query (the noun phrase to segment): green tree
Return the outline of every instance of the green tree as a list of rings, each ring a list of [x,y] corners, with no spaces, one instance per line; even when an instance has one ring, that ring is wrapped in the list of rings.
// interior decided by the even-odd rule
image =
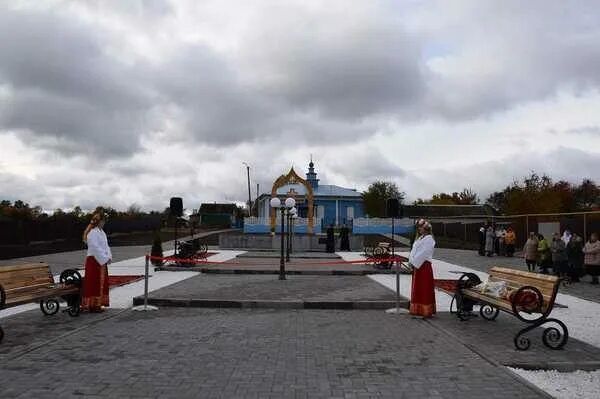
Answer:
[[[405,193],[400,191],[396,184],[392,182],[380,181],[374,181],[362,195],[365,213],[371,217],[386,217],[386,200],[390,198],[394,198],[398,199],[400,203],[403,203],[405,197]]]
[[[577,208],[581,210],[588,210],[600,206],[600,188],[592,180],[588,179],[584,179],[580,185],[575,188],[575,200]]]
[[[151,256],[156,257],[163,257],[162,241],[161,240],[160,234],[158,230],[155,230],[154,235],[153,244],[151,250]],[[160,266],[164,263],[162,262],[164,261],[156,259],[155,261],[154,259],[150,262],[155,266]]]

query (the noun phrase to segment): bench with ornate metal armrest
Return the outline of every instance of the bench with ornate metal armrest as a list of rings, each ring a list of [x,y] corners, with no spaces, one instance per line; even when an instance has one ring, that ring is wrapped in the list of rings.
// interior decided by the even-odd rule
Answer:
[[[80,294],[82,277],[75,269],[67,269],[61,273],[59,283],[55,283],[49,267],[46,263],[21,264],[20,265],[0,266],[0,309],[8,308],[23,304],[40,301],[40,310],[47,315],[52,315],[57,313],[59,309],[59,298],[64,299],[67,303],[66,311],[72,316],[78,316],[80,309]],[[4,332],[0,326],[0,343],[4,336]]]
[[[553,276],[516,270],[508,268],[494,267],[489,270],[489,278],[488,283],[504,282],[506,288],[500,297],[472,288],[481,283],[477,275],[467,272],[460,277],[454,299],[458,318],[464,321],[469,318],[472,305],[479,303],[481,316],[488,321],[495,320],[500,310],[510,314],[529,325],[518,332],[514,338],[514,346],[520,350],[527,350],[531,342],[524,334],[546,323],[554,323],[558,328],[554,326],[545,328],[542,335],[543,344],[552,349],[561,349],[568,341],[568,330],[565,324],[557,319],[548,317],[553,309],[561,278]]]

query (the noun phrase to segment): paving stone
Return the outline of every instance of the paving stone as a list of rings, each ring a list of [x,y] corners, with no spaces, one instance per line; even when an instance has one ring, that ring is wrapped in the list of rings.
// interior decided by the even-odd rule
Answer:
[[[487,386],[510,386],[517,397],[531,398],[544,396],[504,369],[496,367],[478,356],[429,323],[401,316],[391,316],[379,311],[261,310],[233,310],[169,308],[150,313],[127,312],[103,321],[16,358],[2,362],[0,366],[0,398],[18,390],[23,397],[53,396],[60,387],[62,398],[80,394],[101,397],[291,397],[405,397],[427,397],[435,389],[434,397],[449,398],[462,397],[469,398],[480,397],[483,380]],[[23,370],[34,371],[35,377],[25,374]],[[462,363],[469,367],[456,367]]]
[[[310,301],[395,301],[395,296],[393,292],[365,276],[290,276],[284,281],[278,280],[277,276],[271,275],[218,275],[206,274],[190,278],[151,293],[152,298],[198,299],[202,298],[218,300],[251,300],[296,301],[301,300]]]

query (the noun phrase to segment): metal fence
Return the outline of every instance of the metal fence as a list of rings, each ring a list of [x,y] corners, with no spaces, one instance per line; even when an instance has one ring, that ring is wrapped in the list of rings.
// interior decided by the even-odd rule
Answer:
[[[476,248],[479,241],[479,229],[485,225],[499,225],[505,227],[511,226],[516,234],[516,247],[522,247],[527,239],[529,232],[541,233],[547,238],[555,232],[562,233],[567,228],[588,240],[592,232],[600,232],[600,211],[587,212],[560,213],[548,214],[533,214],[502,216],[469,216],[438,218],[431,218],[434,236],[458,247],[467,248]]]

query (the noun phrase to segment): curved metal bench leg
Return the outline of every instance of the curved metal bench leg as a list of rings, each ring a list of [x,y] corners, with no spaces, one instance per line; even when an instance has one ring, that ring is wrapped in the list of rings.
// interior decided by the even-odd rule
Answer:
[[[557,324],[559,328],[555,327],[549,327],[545,328],[542,334],[542,340],[545,346],[551,349],[556,350],[560,349],[567,343],[569,335],[568,334],[568,330],[565,324],[560,320],[553,318],[546,318],[536,322],[521,330],[517,334],[514,339],[514,343],[517,350],[525,350],[529,349],[531,343],[529,339],[523,335],[547,323],[553,323]]]
[[[456,304],[456,312],[455,312],[459,320],[464,321],[468,321],[471,316],[471,312],[465,310],[464,301],[463,297],[459,292],[454,295],[453,300]],[[451,306],[452,308],[452,304],[451,302]]]
[[[523,351],[528,350],[531,344],[531,340],[523,335],[528,332],[538,327],[538,326],[543,323],[537,322],[524,328],[517,333],[514,338],[514,344],[517,350]]]
[[[553,318],[549,318],[544,320],[541,324],[550,323],[554,323],[558,325],[562,331],[555,327],[548,327],[544,329],[542,336],[542,340],[545,346],[551,349],[556,350],[561,349],[567,342],[569,337],[568,330],[565,324],[561,321]]]
[[[480,308],[480,313],[481,317],[488,321],[492,321],[496,319],[499,314],[499,309],[489,304],[482,304]]]
[[[79,316],[80,312],[80,295],[76,294],[72,294],[74,295],[69,295],[65,297],[62,298],[65,299],[67,303],[67,308],[66,310],[70,316],[75,317]]]

